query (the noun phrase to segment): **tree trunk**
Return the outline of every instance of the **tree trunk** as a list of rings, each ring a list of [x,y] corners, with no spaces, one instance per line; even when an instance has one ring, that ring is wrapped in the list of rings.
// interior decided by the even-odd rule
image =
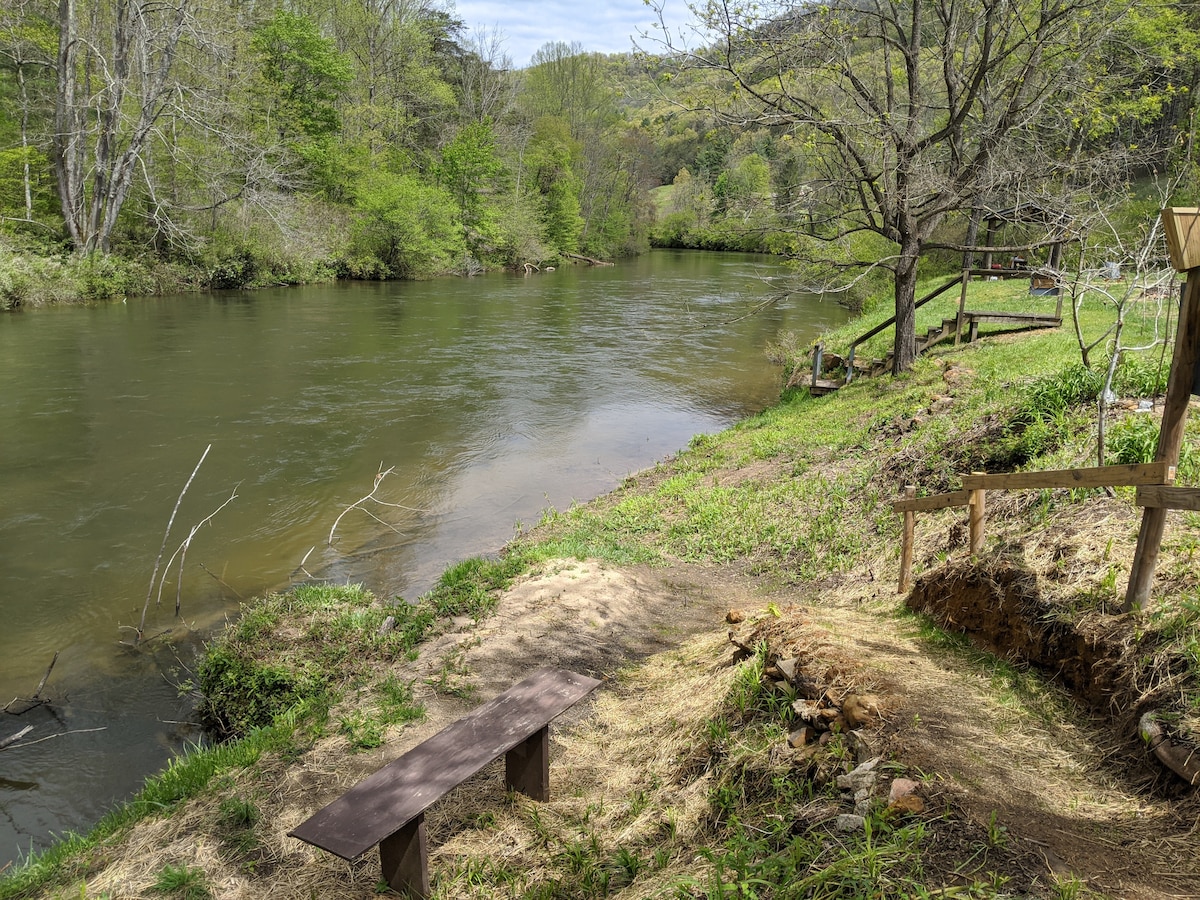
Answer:
[[[177,5],[150,6],[139,0],[117,0],[111,22],[104,22],[98,6],[93,8],[87,38],[80,40],[76,0],[59,0],[59,42],[54,145],[54,167],[65,225],[77,253],[108,252],[117,221],[150,136],[173,92],[168,79],[187,18],[187,0],[177,0]],[[81,52],[85,83],[80,86]],[[100,83],[93,89],[91,82],[93,73]]]
[[[915,302],[919,245],[914,238],[906,236],[902,244],[901,254],[895,273],[894,290],[895,318],[892,374],[899,374],[910,368],[916,359]]]

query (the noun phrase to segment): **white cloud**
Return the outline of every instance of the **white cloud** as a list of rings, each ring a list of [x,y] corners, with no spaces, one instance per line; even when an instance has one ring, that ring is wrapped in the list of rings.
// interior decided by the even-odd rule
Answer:
[[[657,19],[655,9],[641,0],[517,0],[505,3],[500,0],[455,0],[454,11],[470,31],[498,29],[504,40],[504,52],[508,54],[516,67],[527,67],[533,54],[546,42],[580,43],[586,51],[609,53],[627,52],[633,49],[633,40],[646,47],[647,43],[638,34],[654,33],[653,25]]]

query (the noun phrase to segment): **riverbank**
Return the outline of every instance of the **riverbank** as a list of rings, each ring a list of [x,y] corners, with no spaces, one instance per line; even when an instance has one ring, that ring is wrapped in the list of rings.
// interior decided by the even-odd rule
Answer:
[[[1000,336],[937,352],[902,377],[865,380],[822,399],[800,394],[720,435],[695,439],[688,449],[593,503],[551,514],[511,544],[503,560],[457,566],[416,609],[399,609],[360,592],[302,593],[253,605],[224,645],[229,660],[292,685],[319,671],[311,692],[286,701],[287,712],[243,742],[172,768],[125,818],[5,882],[0,896],[367,897],[379,876],[372,855],[348,865],[286,837],[286,831],[360,777],[538,665],[556,661],[608,679],[594,702],[556,727],[549,805],[505,797],[492,777],[473,780],[430,814],[434,896],[914,896],[1157,897],[1195,894],[1198,801],[1141,747],[1127,720],[1141,706],[1160,708],[1179,732],[1195,732],[1200,611],[1191,518],[1172,518],[1160,563],[1156,611],[1141,617],[1116,615],[1140,518],[1128,492],[1045,492],[990,502],[986,563],[972,563],[957,540],[959,512],[923,515],[915,554],[919,587],[953,599],[955,581],[997,581],[1001,569],[1022,571],[1038,592],[1023,614],[1097,629],[1136,648],[1108,693],[1080,699],[1009,656],[1000,633],[990,655],[905,610],[896,592],[899,522],[889,503],[907,483],[935,493],[973,469],[1085,465],[1094,456],[1094,408],[1077,387],[1071,335],[1062,331]],[[873,695],[873,712],[852,731],[793,748],[787,737],[802,728],[792,703],[807,697],[843,714],[850,695]],[[879,772],[858,800],[837,781],[863,758],[880,757]],[[1136,432],[1149,417],[1118,408],[1109,433]],[[1138,397],[1154,365],[1129,368],[1121,392]],[[906,801],[891,794],[901,777],[916,784]],[[399,627],[379,633],[389,614]]]

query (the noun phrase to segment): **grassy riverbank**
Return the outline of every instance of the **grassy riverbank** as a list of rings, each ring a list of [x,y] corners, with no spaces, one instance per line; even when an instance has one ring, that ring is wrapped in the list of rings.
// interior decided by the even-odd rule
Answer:
[[[254,602],[209,654],[196,679],[209,696],[209,717],[244,738],[182,758],[87,837],[71,838],[0,882],[3,897],[367,897],[379,875],[372,854],[350,866],[286,838],[286,831],[354,781],[535,666],[557,661],[609,677],[595,704],[558,730],[548,805],[506,796],[489,777],[472,781],[430,814],[435,897],[1150,897],[1184,893],[1197,877],[1196,798],[1142,749],[1130,722],[1149,709],[1185,738],[1200,731],[1200,581],[1194,568],[1197,516],[1173,513],[1159,564],[1155,609],[1142,616],[1117,615],[1139,525],[1131,491],[1043,491],[989,498],[988,549],[976,563],[961,548],[961,510],[921,516],[916,561],[920,596],[966,597],[961,585],[1027,583],[1014,620],[980,637],[996,656],[906,610],[895,592],[900,523],[889,504],[907,483],[931,493],[955,488],[962,472],[1094,465],[1097,379],[1082,370],[1071,327],[989,336],[972,345],[940,347],[900,378],[866,379],[821,399],[791,392],[779,405],[719,435],[697,437],[686,450],[589,504],[549,513],[496,560],[463,562],[414,607],[346,587],[312,586]],[[1125,649],[1104,659],[1104,683],[1076,696],[1023,660],[1012,635],[1050,621]],[[836,727],[823,742],[792,748],[786,737],[801,725],[794,702],[807,696],[833,709],[869,693],[876,709],[859,728]],[[1110,463],[1145,459],[1156,418],[1113,403],[1108,424]],[[1123,366],[1115,392],[1131,399],[1150,396],[1166,377],[1158,350]],[[858,804],[837,784],[861,759],[878,757],[879,774]],[[976,284],[980,306],[1026,302],[1016,282]],[[1152,332],[1157,301],[1146,297],[1129,320],[1132,331]],[[1083,310],[1084,335],[1101,334],[1110,314],[1100,304]],[[903,776],[918,784],[914,801],[890,803],[888,785]],[[826,340],[837,351],[872,323],[859,321]],[[793,659],[804,677],[787,684],[778,663]],[[836,823],[857,808],[863,821],[843,832]],[[947,312],[935,303],[921,312],[934,322]],[[1180,481],[1197,483],[1190,455]]]

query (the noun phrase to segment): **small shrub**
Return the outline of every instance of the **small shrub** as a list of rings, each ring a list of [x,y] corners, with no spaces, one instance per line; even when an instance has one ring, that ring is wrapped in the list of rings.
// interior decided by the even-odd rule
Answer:
[[[161,870],[152,889],[158,893],[167,894],[182,900],[205,900],[212,896],[206,882],[204,871],[198,867],[176,866],[168,864]]]
[[[269,665],[243,656],[227,645],[218,645],[209,648],[199,667],[198,680],[203,697],[198,712],[202,722],[223,737],[244,735],[252,729],[271,725],[279,715],[321,695],[322,687],[313,679],[276,665]]]

